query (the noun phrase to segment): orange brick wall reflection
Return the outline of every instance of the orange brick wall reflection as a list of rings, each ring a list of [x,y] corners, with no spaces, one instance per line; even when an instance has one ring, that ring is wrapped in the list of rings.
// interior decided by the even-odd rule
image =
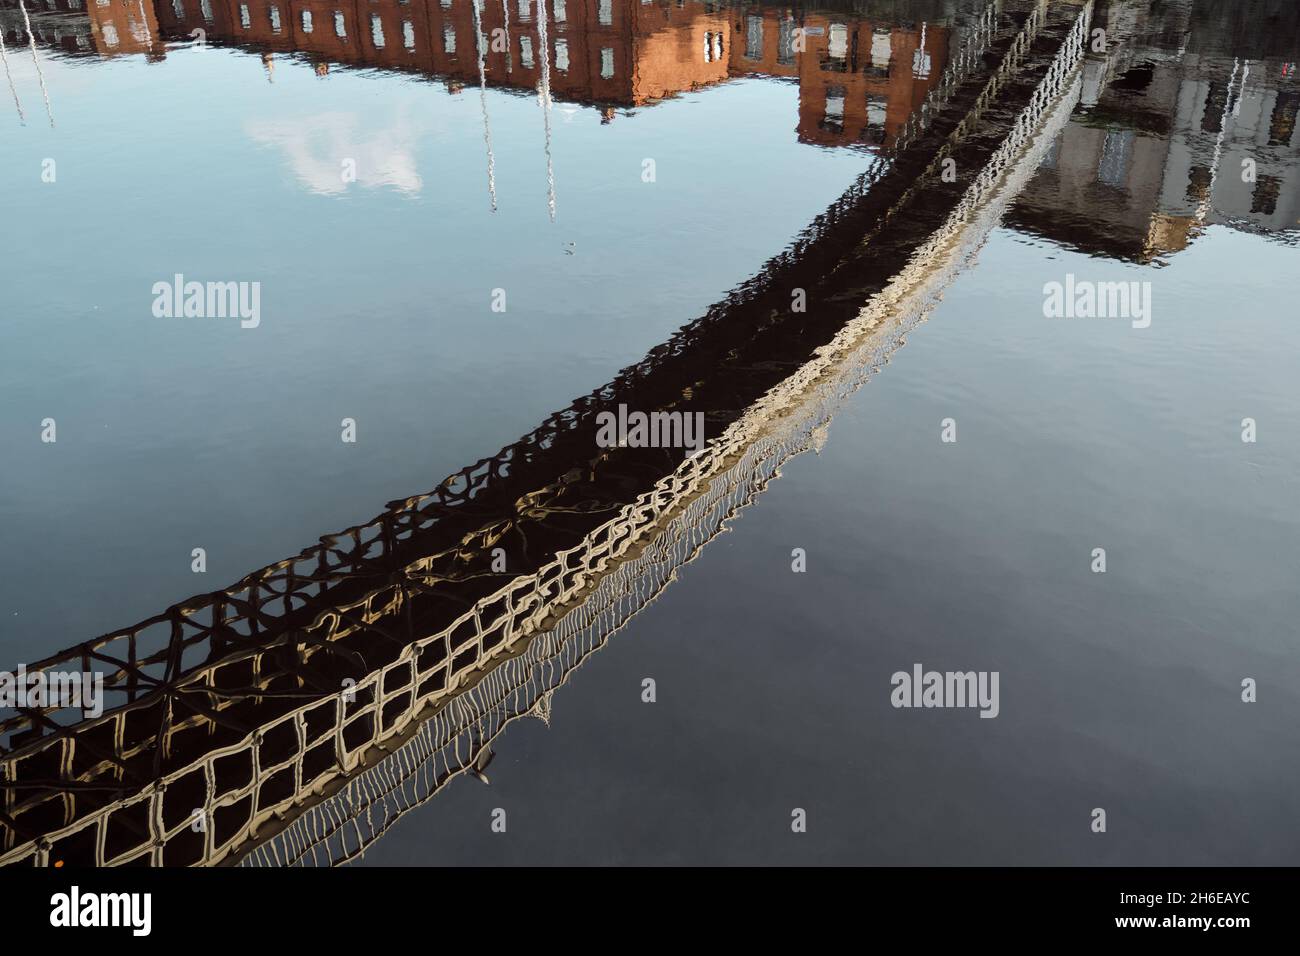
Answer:
[[[799,83],[798,137],[823,146],[887,146],[938,79],[947,59],[947,29],[893,25],[836,14],[767,7],[750,8],[686,0],[481,0],[477,18],[474,0],[158,0],[151,34],[182,38],[201,28],[211,40],[250,46],[268,54],[293,53],[315,62],[319,73],[328,73],[331,64],[415,72],[442,77],[454,91],[479,82],[478,20],[481,31],[487,84],[534,91],[542,81],[542,46],[538,12],[545,11],[551,98],[622,107],[638,106],[751,73],[786,78]],[[115,12],[124,0],[111,0]]]

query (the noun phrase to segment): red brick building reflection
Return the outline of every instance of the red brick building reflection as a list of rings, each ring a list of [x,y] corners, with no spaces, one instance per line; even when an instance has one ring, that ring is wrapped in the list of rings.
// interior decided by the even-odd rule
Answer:
[[[479,82],[479,53],[488,85],[534,90],[541,84],[545,57],[552,99],[613,106],[639,106],[750,73],[797,80],[800,92],[798,136],[803,141],[825,145],[888,145],[937,80],[947,60],[947,29],[873,22],[850,15],[683,0],[256,0],[156,0],[162,35],[182,38],[201,28],[209,39],[251,46],[266,53],[296,53],[316,62],[318,72],[327,73],[331,64],[406,71],[443,77],[453,91]]]

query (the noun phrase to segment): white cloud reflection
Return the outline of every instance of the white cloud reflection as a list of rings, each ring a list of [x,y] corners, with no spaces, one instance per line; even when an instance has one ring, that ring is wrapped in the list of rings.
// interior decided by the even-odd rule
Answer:
[[[357,185],[369,188],[388,187],[409,195],[420,194],[423,184],[417,169],[415,149],[418,132],[405,115],[399,115],[381,129],[373,118],[345,112],[329,112],[288,120],[249,120],[245,130],[256,144],[280,150],[294,174],[305,187],[319,194],[338,195]],[[356,183],[344,182],[344,162],[348,158],[355,161]]]

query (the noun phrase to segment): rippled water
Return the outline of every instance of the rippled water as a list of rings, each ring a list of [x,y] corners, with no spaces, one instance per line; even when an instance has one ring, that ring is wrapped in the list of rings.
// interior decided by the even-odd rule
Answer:
[[[839,411],[817,453],[792,458],[779,478],[554,696],[549,723],[518,721],[495,743],[490,787],[459,779],[366,850],[368,863],[1295,863],[1300,845],[1300,677],[1295,624],[1300,606],[1300,340],[1291,290],[1300,261],[1299,21],[1288,3],[1110,2],[1093,13],[1109,45],[1085,60],[1073,113],[994,231],[903,349]],[[642,357],[757,273],[860,175],[877,169],[985,5],[952,1],[783,6],[613,1],[549,8],[545,78],[535,5],[375,0],[343,7],[342,38],[331,3],[26,5],[0,0],[13,109],[0,148],[9,226],[0,238],[8,306],[0,353],[0,521],[8,534],[0,586],[0,650],[10,663],[33,660],[233,581],[495,451]],[[891,674],[925,668],[1000,672],[1000,714],[891,707]],[[152,286],[175,276],[261,283],[261,320],[155,317]],[[1150,314],[1141,318],[1045,318],[1044,285],[1069,281],[1150,283]],[[488,53],[481,88],[473,31],[507,24],[510,48]],[[203,584],[190,569],[194,547],[208,554]],[[807,810],[807,833],[791,833],[791,808]],[[507,834],[489,829],[494,808],[509,813]],[[355,419],[359,441],[340,442],[342,419]],[[1096,807],[1107,810],[1107,833],[1089,830]],[[57,421],[57,443],[40,441],[44,418]],[[1244,678],[1258,681],[1257,703],[1241,701]],[[793,548],[807,552],[807,572],[791,573]],[[797,23],[809,49],[790,47]]]

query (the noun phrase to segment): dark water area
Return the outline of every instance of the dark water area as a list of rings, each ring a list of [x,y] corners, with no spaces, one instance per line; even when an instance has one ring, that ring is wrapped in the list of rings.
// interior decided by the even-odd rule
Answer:
[[[370,864],[1294,864],[1299,856],[1300,403],[1294,297],[1300,231],[1300,14],[1287,2],[858,2],[807,6],[680,2],[119,2],[0,2],[11,112],[0,148],[8,227],[0,235],[8,307],[0,344],[1,658],[90,662],[88,639],[129,632],[94,661],[109,672],[111,718],[60,766],[48,726],[20,709],[0,709],[0,780],[113,781],[105,797],[1,786],[0,860],[126,862],[135,845],[118,821],[146,809],[148,781],[171,780],[155,863],[356,860]],[[750,492],[724,520],[698,518],[699,486],[665,486],[710,450],[593,446],[595,421],[615,407],[699,414],[712,443],[743,434],[719,466]],[[993,708],[898,706],[894,676],[914,669],[998,675]],[[258,283],[257,315],[165,316],[176,280]],[[548,577],[617,513],[654,492],[654,517],[624,523],[639,544],[613,563]],[[383,807],[388,832],[307,839],[281,822],[327,820],[338,787]],[[338,733],[362,782],[333,782],[335,700],[347,680],[393,740],[368,751],[356,720]],[[820,365],[862,317],[915,309],[917,322],[865,331],[861,388]],[[607,598],[613,610],[580,667],[564,655],[571,624]],[[496,589],[541,576],[535,599],[498,631]],[[800,440],[778,438],[828,388],[838,399]],[[210,832],[185,833],[190,805],[214,816]],[[687,525],[661,572],[645,559]],[[323,540],[282,575],[263,568]],[[257,835],[239,828],[282,800]],[[490,699],[528,666],[527,687]]]

